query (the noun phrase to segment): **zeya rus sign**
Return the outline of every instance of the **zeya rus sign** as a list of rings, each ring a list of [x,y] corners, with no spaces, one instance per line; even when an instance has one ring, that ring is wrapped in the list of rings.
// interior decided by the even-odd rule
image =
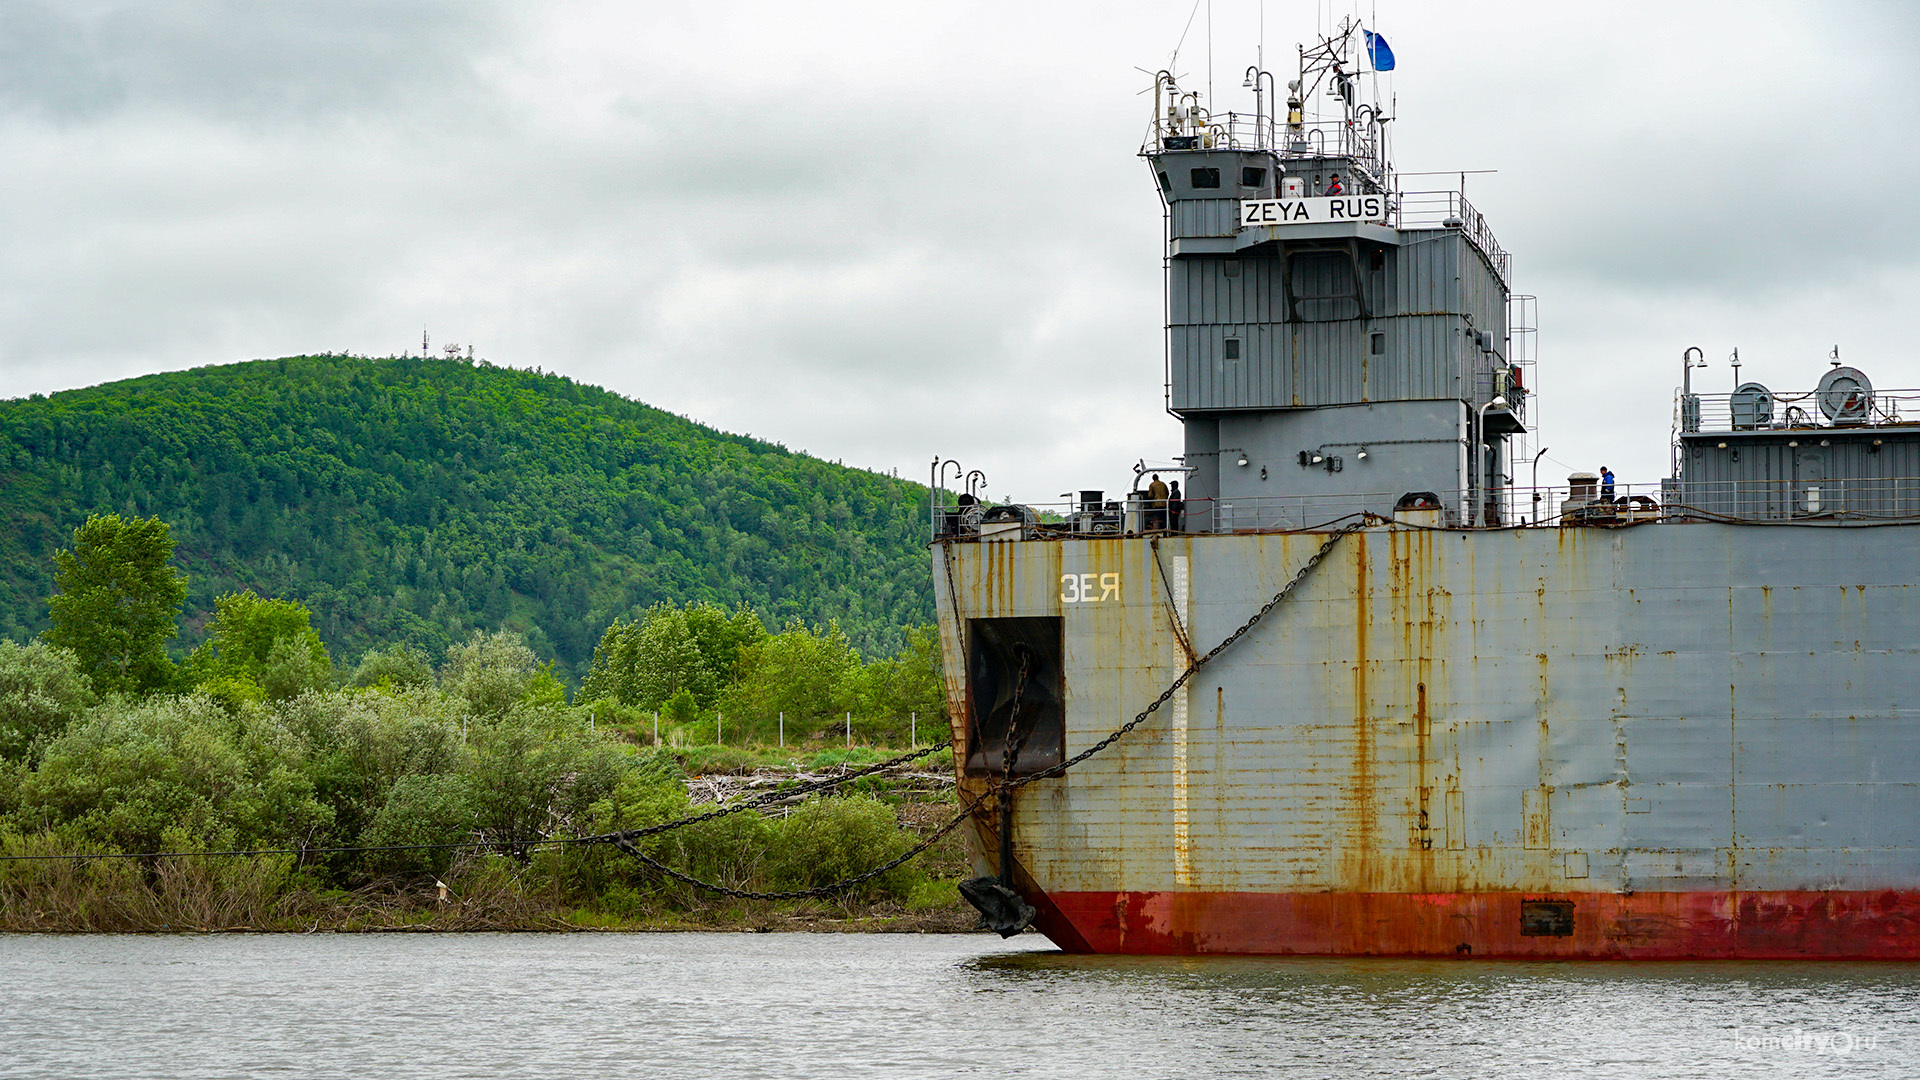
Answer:
[[[1240,224],[1241,228],[1271,226],[1383,221],[1388,215],[1388,198],[1380,193],[1345,196],[1311,197],[1287,199],[1243,200],[1240,205]]]

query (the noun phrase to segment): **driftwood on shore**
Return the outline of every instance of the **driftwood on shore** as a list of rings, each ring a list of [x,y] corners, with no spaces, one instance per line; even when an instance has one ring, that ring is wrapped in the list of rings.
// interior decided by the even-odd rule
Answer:
[[[747,774],[716,773],[686,777],[686,785],[690,800],[697,805],[723,805],[791,783],[806,785],[846,775],[854,771],[854,767],[843,766],[816,772],[781,770],[762,770]],[[887,788],[893,792],[924,794],[940,793],[955,786],[952,772],[892,772],[887,775]],[[768,802],[761,810],[776,817],[811,796],[796,795],[791,797]]]

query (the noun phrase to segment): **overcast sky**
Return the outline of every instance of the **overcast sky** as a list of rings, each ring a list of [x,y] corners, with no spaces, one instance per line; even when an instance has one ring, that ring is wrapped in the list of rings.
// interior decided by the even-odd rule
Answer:
[[[1038,501],[1077,487],[1122,487],[1132,461],[1179,453],[1178,426],[1163,413],[1159,204],[1137,150],[1151,100],[1138,95],[1180,41],[1192,3],[815,3],[151,2],[0,2],[0,392],[12,397],[203,364],[333,350],[380,356],[457,341],[496,363],[559,372],[719,426],[853,464],[922,477],[935,453],[987,471],[993,494]],[[1833,346],[1883,388],[1920,386],[1911,322],[1920,276],[1913,185],[1920,172],[1920,5],[1892,2],[1571,4],[1378,0],[1376,21],[1399,57],[1396,163],[1403,171],[1477,169],[1468,192],[1515,258],[1515,290],[1539,296],[1542,479],[1608,463],[1629,483],[1663,475],[1680,354],[1697,343],[1711,359],[1702,386],[1730,390],[1729,350],[1775,389],[1811,388]],[[1252,109],[1238,75],[1256,54],[1261,4],[1215,0],[1211,14],[1215,109]],[[1268,66],[1282,70],[1325,6],[1311,0],[1266,0]],[[1177,65],[1192,87],[1208,79],[1205,0]]]

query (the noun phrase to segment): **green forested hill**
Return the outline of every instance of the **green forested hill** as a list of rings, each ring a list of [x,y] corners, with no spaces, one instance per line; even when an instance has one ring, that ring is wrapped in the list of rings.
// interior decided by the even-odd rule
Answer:
[[[351,658],[369,646],[405,640],[437,651],[476,628],[519,630],[537,651],[580,675],[608,622],[662,600],[752,604],[776,628],[789,617],[836,620],[869,655],[897,649],[903,627],[933,618],[924,539],[925,488],[892,477],[822,462],[755,439],[731,435],[563,377],[449,360],[329,356],[268,360],[162,374],[52,395],[0,402],[0,500],[7,526],[0,538],[0,636],[23,640],[45,628],[53,553],[91,511],[157,515],[171,524],[190,589],[179,647],[194,645],[216,595],[241,589],[304,600],[336,657]]]

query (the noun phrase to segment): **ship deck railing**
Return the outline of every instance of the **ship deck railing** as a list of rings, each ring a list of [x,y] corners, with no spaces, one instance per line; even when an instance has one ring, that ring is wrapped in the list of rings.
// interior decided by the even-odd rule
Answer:
[[[1397,191],[1392,194],[1389,224],[1400,230],[1443,228],[1457,229],[1485,256],[1503,284],[1511,286],[1512,257],[1498,242],[1484,216],[1466,198],[1463,191],[1456,189],[1427,191]]]
[[[1920,521],[1920,477],[1854,477],[1837,479],[1813,476],[1725,481],[1690,481],[1683,476],[1667,490],[1673,517],[1691,520],[1718,520],[1746,522],[1866,523]]]
[[[1061,536],[1097,537],[1173,533],[1201,535],[1322,530],[1374,516],[1424,527],[1465,528],[1557,523],[1557,518],[1535,518],[1524,512],[1535,504],[1527,489],[1508,488],[1490,492],[1477,522],[1472,513],[1472,494],[1456,490],[1418,492],[1386,491],[1185,499],[1177,527],[1170,511],[1157,506],[1139,491],[1093,506],[1071,501],[1049,501],[994,507],[963,508],[949,504],[936,509],[936,535],[1004,539]],[[1642,491],[1620,484],[1618,498],[1651,502],[1659,486],[1645,486]],[[1558,497],[1540,500],[1556,516],[1570,493],[1565,486],[1552,490]]]
[[[1140,153],[1148,154],[1174,150],[1218,151],[1222,150],[1267,151],[1284,158],[1347,157],[1379,182],[1387,175],[1379,140],[1366,125],[1337,120],[1318,120],[1291,127],[1271,116],[1226,111],[1199,119],[1184,117],[1178,120],[1159,118],[1150,123]]]
[[[1207,535],[1323,531],[1366,518],[1407,527],[1455,530],[1593,526],[1600,527],[1707,522],[1843,525],[1920,522],[1920,477],[1700,482],[1617,483],[1611,493],[1600,490],[1596,481],[1536,487],[1508,487],[1489,492],[1477,520],[1473,514],[1473,493],[1454,490],[1423,492],[1425,505],[1410,505],[1405,492],[1368,492],[1184,500],[1180,521],[1137,492],[1092,508],[1070,500],[962,509],[951,504],[935,508],[936,536],[967,540],[1099,538],[1166,534]]]
[[[1829,391],[1829,400],[1822,403],[1820,391],[1769,392],[1769,399],[1762,405],[1754,395],[1730,394],[1675,394],[1674,429],[1682,434],[1788,431],[1824,429],[1843,431],[1899,425],[1920,425],[1920,389],[1874,390],[1862,400],[1851,401],[1844,391]]]

